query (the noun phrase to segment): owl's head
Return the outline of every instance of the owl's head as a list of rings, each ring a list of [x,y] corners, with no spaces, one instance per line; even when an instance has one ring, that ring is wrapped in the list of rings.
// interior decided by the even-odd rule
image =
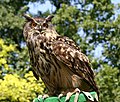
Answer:
[[[52,15],[47,16],[49,17],[43,18],[38,17],[40,18],[34,18],[26,14],[24,14],[24,18],[25,17],[27,22],[26,23],[24,26],[24,35],[27,36],[28,34],[26,33],[33,31],[34,30],[35,32],[35,30],[40,32],[47,29],[51,29],[52,27],[52,25],[53,24],[49,23],[52,19],[54,16]]]

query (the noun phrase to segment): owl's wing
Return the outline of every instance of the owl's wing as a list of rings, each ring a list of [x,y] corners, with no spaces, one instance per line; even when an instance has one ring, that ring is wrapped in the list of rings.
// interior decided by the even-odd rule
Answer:
[[[93,87],[94,90],[98,90],[97,89],[94,79],[94,74],[89,61],[86,55],[85,55],[81,52],[79,47],[77,47],[73,40],[72,40],[67,37],[61,37],[61,36],[57,38],[56,39],[51,45],[51,50],[53,55],[55,55],[58,60],[61,61],[68,66],[71,70],[73,72],[82,78],[92,87]]]

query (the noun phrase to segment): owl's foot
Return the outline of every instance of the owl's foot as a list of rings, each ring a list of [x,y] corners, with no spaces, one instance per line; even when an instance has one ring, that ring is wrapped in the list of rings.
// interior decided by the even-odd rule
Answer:
[[[47,94],[43,94],[45,95],[40,95],[39,94],[38,99],[42,99],[43,101],[50,96]]]
[[[77,102],[78,100],[79,95],[81,91],[77,88],[72,92],[68,92],[66,96],[65,102],[68,102],[70,98],[74,93],[75,95],[74,102]]]

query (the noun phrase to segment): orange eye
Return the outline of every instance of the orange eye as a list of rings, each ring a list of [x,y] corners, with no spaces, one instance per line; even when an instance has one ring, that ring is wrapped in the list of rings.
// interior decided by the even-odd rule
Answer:
[[[34,27],[37,25],[35,22],[32,22],[31,26]]]

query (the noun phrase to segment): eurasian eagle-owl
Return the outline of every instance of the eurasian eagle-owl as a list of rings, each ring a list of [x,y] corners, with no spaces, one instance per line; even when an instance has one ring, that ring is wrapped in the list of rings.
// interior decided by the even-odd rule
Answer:
[[[86,92],[94,91],[98,92],[98,89],[94,80],[94,74],[89,61],[88,57],[82,53],[79,47],[75,44],[73,40],[72,40],[67,37],[59,35],[55,30],[53,26],[50,22],[53,16],[49,16],[46,18],[33,18],[27,15],[24,15],[27,20],[27,21],[24,27],[24,31],[23,33],[28,47],[30,58],[31,64],[33,68],[33,71],[34,75],[37,79],[41,78],[43,81],[48,90],[48,94],[51,96],[56,95],[58,95],[62,93],[65,95],[66,94],[69,92],[75,92],[73,91],[77,88],[81,91],[88,91]]]

